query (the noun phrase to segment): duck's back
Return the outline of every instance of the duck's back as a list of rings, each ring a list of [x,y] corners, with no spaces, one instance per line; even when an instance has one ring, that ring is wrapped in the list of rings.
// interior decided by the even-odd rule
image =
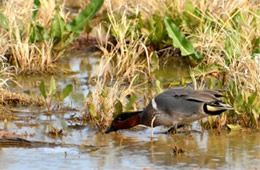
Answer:
[[[171,89],[164,92],[155,97],[150,103],[144,110],[142,118],[142,123],[150,127],[152,118],[156,115],[154,126],[164,125],[165,126],[172,126],[178,124],[186,124],[191,122],[202,118],[207,115],[203,112],[203,106],[205,102],[211,102],[218,101],[221,95],[218,91],[210,90],[195,90],[188,88],[183,88],[179,89]]]

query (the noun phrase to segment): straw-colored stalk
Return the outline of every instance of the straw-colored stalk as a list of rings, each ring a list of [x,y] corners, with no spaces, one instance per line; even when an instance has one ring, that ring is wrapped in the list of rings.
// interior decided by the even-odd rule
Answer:
[[[32,17],[33,7],[33,0],[27,0],[29,1],[21,0],[9,0],[4,3],[2,8],[0,9],[1,13],[3,13],[7,20],[8,26],[8,31],[4,30],[0,30],[0,38],[1,36],[0,44],[2,48],[0,50],[0,55],[5,56],[10,56],[13,63],[19,70],[19,72],[40,72],[47,71],[47,68],[49,68],[55,59],[56,56],[52,53],[53,44],[52,40],[44,40],[38,43],[30,43],[30,31],[32,23],[35,22]],[[50,27],[50,22],[54,15],[55,5],[54,1],[41,0],[41,7],[39,10],[37,17],[37,23],[44,27],[44,29]]]

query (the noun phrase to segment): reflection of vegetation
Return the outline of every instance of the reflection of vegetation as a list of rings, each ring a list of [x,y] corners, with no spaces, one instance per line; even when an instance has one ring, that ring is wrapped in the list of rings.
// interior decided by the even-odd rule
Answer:
[[[14,78],[14,73],[13,75],[12,70],[14,70],[14,67],[11,67],[6,61],[6,59],[0,56],[0,89],[5,85],[7,85],[7,82],[10,80],[14,81],[13,76]]]
[[[61,138],[64,134],[62,129],[58,129],[55,127],[51,125],[50,128],[50,129],[47,133],[48,136],[51,137],[55,138],[60,137]]]

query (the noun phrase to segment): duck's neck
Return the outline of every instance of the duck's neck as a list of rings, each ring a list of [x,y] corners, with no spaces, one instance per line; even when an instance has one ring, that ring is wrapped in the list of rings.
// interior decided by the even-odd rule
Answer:
[[[135,111],[137,112],[132,112],[124,113],[123,116],[124,114],[124,119],[120,121],[113,122],[113,126],[117,128],[118,129],[128,129],[140,124],[141,124],[141,117],[142,111]]]

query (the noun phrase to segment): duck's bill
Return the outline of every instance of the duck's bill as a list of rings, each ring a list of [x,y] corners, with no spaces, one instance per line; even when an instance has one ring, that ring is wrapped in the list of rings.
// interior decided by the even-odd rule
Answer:
[[[105,133],[107,134],[111,132],[118,130],[116,129],[111,126],[111,127],[106,130]]]

